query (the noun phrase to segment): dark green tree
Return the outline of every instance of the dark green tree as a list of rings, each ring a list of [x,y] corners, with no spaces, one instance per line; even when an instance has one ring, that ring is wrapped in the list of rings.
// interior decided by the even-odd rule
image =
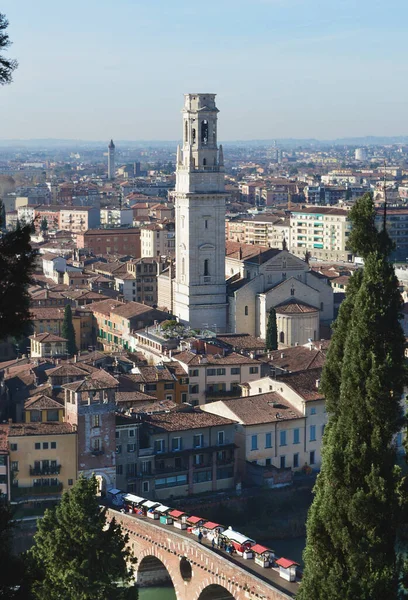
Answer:
[[[46,216],[45,218],[45,215],[41,221],[40,225],[40,229],[42,233],[46,233],[48,229],[48,222]]]
[[[269,350],[276,350],[278,347],[278,339],[277,324],[276,311],[273,307],[269,312],[267,325],[266,338],[266,348]]]
[[[352,244],[360,244],[360,253],[365,259],[364,272],[353,276],[345,303],[340,311],[322,380],[329,417],[323,440],[322,466],[315,488],[315,497],[308,516],[304,576],[297,598],[301,600],[381,600],[398,598],[398,565],[395,552],[396,533],[401,516],[401,476],[396,464],[394,437],[404,424],[400,401],[405,379],[404,364],[404,338],[400,323],[401,298],[396,277],[385,248],[390,246],[386,233],[371,229],[371,236],[366,236],[364,245],[357,237]],[[361,228],[363,221],[370,223],[369,203],[365,199],[352,216],[352,222]]]
[[[72,355],[76,354],[78,350],[77,349],[75,335],[75,330],[73,324],[72,316],[72,312],[71,305],[67,304],[64,311],[64,318],[62,326],[62,337],[67,338],[67,349],[69,354]]]
[[[38,530],[34,538],[35,544],[29,553],[38,574],[32,590],[34,598],[41,600],[123,600],[137,597],[137,592],[121,585],[131,583],[135,561],[127,545],[129,536],[123,533],[120,526],[114,520],[107,522],[106,509],[100,507],[97,495],[97,482],[95,477],[88,479],[81,477],[70,491],[64,493],[59,505],[46,511],[44,518],[38,522]]]
[[[16,60],[6,58],[3,54],[0,54],[0,85],[9,84],[12,80],[12,75],[13,71],[17,68],[18,64]],[[6,30],[9,24],[7,19],[4,14],[0,13],[0,51],[8,48],[11,44],[8,34],[7,35]]]
[[[13,525],[11,512],[3,497],[2,498],[0,493],[0,563],[1,567],[0,572],[0,599],[9,600],[19,600],[25,598],[21,587],[25,576],[25,570],[23,561],[12,553],[12,539]]]
[[[10,336],[19,337],[28,333],[31,324],[29,308],[30,302],[30,297],[27,290],[30,284],[37,253],[31,247],[30,243],[31,225],[19,226],[15,230],[4,234],[0,238],[0,340],[6,339]]]

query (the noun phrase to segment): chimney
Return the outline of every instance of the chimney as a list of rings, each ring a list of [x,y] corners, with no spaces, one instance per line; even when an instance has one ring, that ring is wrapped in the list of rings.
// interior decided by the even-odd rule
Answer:
[[[319,389],[320,383],[320,379],[316,379],[316,388]]]

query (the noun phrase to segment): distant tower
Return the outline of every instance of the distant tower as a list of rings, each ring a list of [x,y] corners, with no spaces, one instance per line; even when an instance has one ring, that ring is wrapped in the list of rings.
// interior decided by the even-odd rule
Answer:
[[[215,94],[204,94],[185,94],[185,101],[183,111],[183,146],[177,149],[176,184],[175,193],[176,237],[176,273],[174,285],[174,300],[173,311],[180,321],[188,324],[193,328],[207,328],[225,332],[227,315],[225,272],[225,199],[224,166],[222,146],[217,147],[217,118],[218,110],[215,103]]]
[[[113,180],[115,177],[115,147],[112,138],[108,147],[108,179]]]

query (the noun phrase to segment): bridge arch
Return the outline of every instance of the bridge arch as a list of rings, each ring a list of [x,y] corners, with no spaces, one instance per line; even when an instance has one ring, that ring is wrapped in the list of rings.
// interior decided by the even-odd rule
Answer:
[[[212,584],[206,586],[201,592],[198,597],[198,600],[234,600],[234,596],[228,589],[223,586],[219,584],[212,583]]]
[[[150,587],[165,585],[170,585],[174,588],[176,596],[178,597],[176,582],[176,578],[172,568],[161,552],[154,547],[142,552],[138,557],[136,573],[136,582],[139,587]]]

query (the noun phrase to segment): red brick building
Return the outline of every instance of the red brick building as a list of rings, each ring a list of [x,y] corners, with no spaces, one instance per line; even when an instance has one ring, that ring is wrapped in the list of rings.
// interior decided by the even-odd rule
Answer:
[[[85,248],[89,249],[95,254],[117,254],[130,255],[136,258],[140,258],[141,254],[140,234],[140,230],[136,228],[115,228],[111,229],[94,229],[81,233],[77,233],[77,248]]]

